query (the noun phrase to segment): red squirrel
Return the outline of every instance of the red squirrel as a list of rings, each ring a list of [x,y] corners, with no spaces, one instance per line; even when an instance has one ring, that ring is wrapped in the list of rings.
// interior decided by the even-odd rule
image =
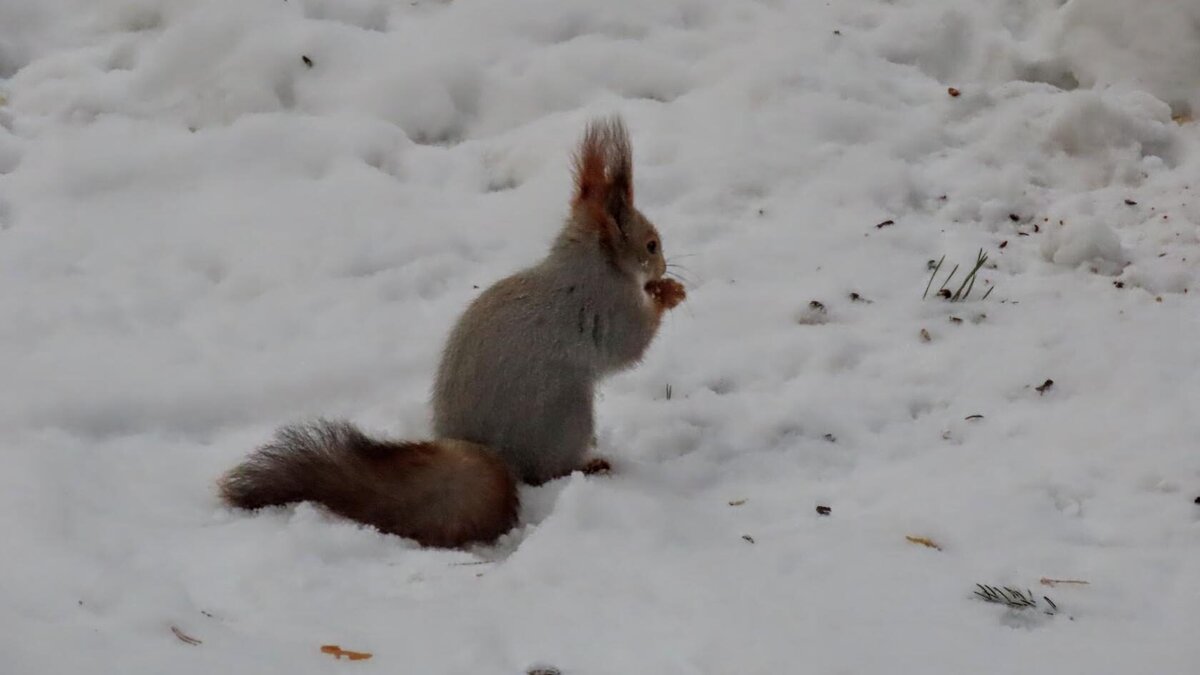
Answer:
[[[574,158],[574,194],[565,224],[542,262],[489,286],[461,315],[443,350],[433,394],[435,440],[415,442],[371,439],[346,421],[323,421],[281,428],[272,440],[219,480],[220,495],[229,506],[252,509],[303,501],[317,502],[337,514],[434,548],[493,542],[518,522],[518,481],[536,485],[578,470],[603,471],[609,467],[604,459],[586,460],[594,441],[593,409],[596,385],[603,377],[636,364],[654,337],[664,313],[685,299],[684,286],[664,276],[666,267],[661,239],[654,225],[634,206],[631,145],[623,121],[615,117],[589,123]]]

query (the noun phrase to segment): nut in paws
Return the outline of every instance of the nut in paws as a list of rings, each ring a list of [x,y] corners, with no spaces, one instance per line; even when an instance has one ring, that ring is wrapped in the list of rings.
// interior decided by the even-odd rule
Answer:
[[[686,292],[682,284],[672,279],[657,279],[646,283],[645,290],[654,300],[661,309],[672,309],[686,298]]]

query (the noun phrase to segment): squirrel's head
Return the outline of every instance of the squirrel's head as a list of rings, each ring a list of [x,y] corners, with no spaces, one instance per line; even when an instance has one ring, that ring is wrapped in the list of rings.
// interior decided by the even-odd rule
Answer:
[[[656,228],[634,205],[632,175],[632,151],[627,131],[619,116],[596,121],[589,124],[575,156],[575,193],[572,203],[572,213],[568,226],[583,242],[594,243],[620,272],[641,283],[661,278],[666,269],[662,243]]]

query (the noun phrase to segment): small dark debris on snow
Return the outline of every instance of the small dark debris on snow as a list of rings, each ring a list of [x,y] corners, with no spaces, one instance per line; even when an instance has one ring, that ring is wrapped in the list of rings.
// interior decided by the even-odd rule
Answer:
[[[186,634],[176,626],[172,625],[170,629],[175,636],[181,641],[185,643],[193,646],[202,644],[203,642]]]
[[[528,668],[525,675],[562,675],[562,671],[553,666],[547,665],[541,665],[539,664]]]
[[[742,539],[748,542],[749,543],[754,544],[755,540],[749,535],[742,535]]]
[[[310,69],[314,66],[314,62],[310,57],[306,55],[302,55],[301,59],[305,66]]]
[[[833,33],[834,35],[838,35],[839,36],[842,34],[840,30],[834,30]]]
[[[947,90],[948,95],[952,97],[958,97],[962,94],[959,89],[950,86]]]
[[[973,414],[966,417],[965,416],[965,420],[969,421],[973,421],[980,420],[984,419],[984,415],[980,414]]]
[[[1198,505],[1200,505],[1200,496],[1199,496],[1195,498],[1194,503]]]
[[[206,617],[211,618],[215,618],[214,615],[204,610],[200,610],[200,613]]]
[[[1139,203],[1134,200],[1130,199],[1126,199],[1125,198],[1124,203],[1129,206],[1134,206],[1138,204]]]
[[[1047,379],[1043,384],[1035,388],[1039,395],[1044,394],[1048,390],[1053,387],[1054,383],[1053,379]]]
[[[922,341],[927,343],[932,341],[931,336],[927,329],[922,328],[919,334]]]
[[[835,435],[831,433],[827,433],[823,435],[823,439],[831,443],[835,443],[837,439]]]
[[[1035,233],[1039,233],[1040,232],[1040,228],[1038,224],[1035,223],[1034,226],[1034,231]]]
[[[813,300],[808,303],[807,308],[796,318],[796,322],[801,325],[819,325],[827,322],[827,313],[826,306],[821,302],[817,300]]]
[[[818,505],[816,508],[816,513],[822,516],[827,516],[831,514],[831,507],[823,505]]]
[[[732,507],[740,506],[746,503],[749,499],[744,498],[728,501],[728,505]]]
[[[938,291],[938,296],[943,298],[948,299],[952,297],[952,292],[948,288],[944,288]]]
[[[1113,281],[1114,286],[1119,289],[1124,288],[1125,284],[1123,281]]]
[[[999,244],[999,248],[1002,249],[1006,248],[1007,244],[1008,246],[1008,242],[1009,241],[1005,240]]]
[[[963,323],[963,321],[960,317],[954,316],[950,316],[948,320],[952,323],[959,324]]]
[[[1013,609],[1021,610],[1031,608],[1039,608],[1038,601],[1029,590],[1023,592],[1018,589],[1010,587],[1000,587],[976,584],[977,589],[975,595],[987,602],[1001,604]],[[1049,607],[1043,610],[1044,614],[1054,616],[1058,611],[1058,606],[1047,596],[1041,596]]]
[[[1020,218],[1017,214],[1013,213],[1010,213],[1008,217],[1011,221],[1015,222],[1019,222]]]
[[[1018,236],[1025,237],[1029,236],[1029,233],[1023,232],[1017,232]],[[1036,229],[1036,224],[1035,227]]]
[[[849,296],[850,300],[854,302],[861,302],[871,304],[869,303],[873,302],[865,298],[856,292],[851,292]]]
[[[885,227],[891,226],[895,224],[894,220],[889,219],[880,223],[875,226],[877,229],[881,229]]]

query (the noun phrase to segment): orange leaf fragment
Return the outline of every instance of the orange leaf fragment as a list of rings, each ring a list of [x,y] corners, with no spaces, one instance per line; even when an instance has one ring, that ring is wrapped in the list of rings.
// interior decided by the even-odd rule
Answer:
[[[909,542],[932,548],[941,552],[942,547],[932,540],[926,537],[909,535],[906,535],[906,538]]]
[[[324,645],[320,647],[320,652],[332,655],[339,660],[344,656],[352,661],[369,659],[373,656],[371,653],[359,652],[345,650],[336,645]]]

